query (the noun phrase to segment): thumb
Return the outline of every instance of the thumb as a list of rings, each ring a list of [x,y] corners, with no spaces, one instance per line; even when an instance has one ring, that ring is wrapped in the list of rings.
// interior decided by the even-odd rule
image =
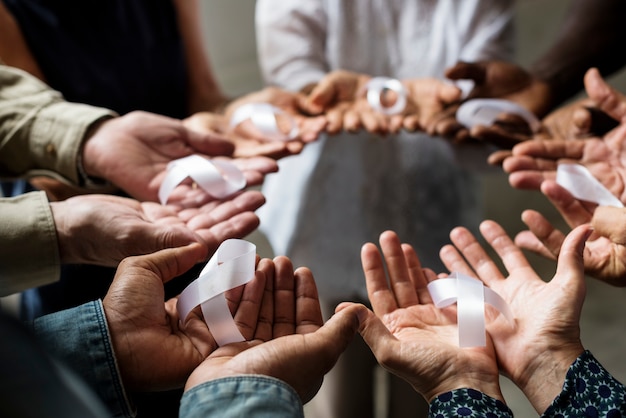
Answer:
[[[173,278],[181,275],[189,270],[197,263],[206,257],[206,248],[198,243],[194,243],[183,247],[165,249],[154,253],[141,256],[133,257],[123,260],[122,264],[126,264],[125,269],[132,266],[146,269],[152,271],[162,279],[164,284]]]
[[[200,132],[186,128],[187,141],[189,145],[193,150],[193,152],[204,154],[209,157],[225,155],[226,156],[232,155],[235,149],[235,145],[223,135],[218,133],[212,133]]]
[[[387,362],[393,352],[396,351],[396,347],[399,343],[397,339],[393,336],[386,326],[382,322],[370,309],[360,315],[364,316],[361,322],[361,326],[359,333],[370,349],[380,364],[384,366]]]
[[[486,71],[485,66],[479,63],[469,63],[460,61],[455,65],[449,68],[445,72],[445,76],[450,79],[454,80],[465,79],[469,79],[473,80],[477,84],[481,84],[485,82],[486,76]]]
[[[588,223],[577,227],[570,232],[566,237],[561,247],[557,263],[557,269],[553,281],[574,282],[584,282],[584,274],[583,253],[586,241],[592,232]]]
[[[596,68],[590,68],[585,75],[584,82],[586,91],[589,96],[597,105],[600,109],[615,119],[619,121],[626,119],[626,98],[620,93],[607,84]]]
[[[591,225],[597,233],[609,239],[614,243],[621,245],[626,245],[626,209],[607,206],[600,206],[595,209],[591,223]]]

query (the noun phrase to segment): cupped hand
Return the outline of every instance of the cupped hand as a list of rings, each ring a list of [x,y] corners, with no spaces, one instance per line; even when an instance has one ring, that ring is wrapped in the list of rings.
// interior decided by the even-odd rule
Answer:
[[[514,327],[500,315],[488,321],[487,328],[494,344],[501,372],[512,380],[525,394],[539,413],[543,412],[561,390],[568,368],[583,351],[580,335],[579,323],[582,306],[586,291],[583,267],[583,248],[590,231],[588,226],[582,226],[573,230],[565,240],[561,249],[555,276],[548,282],[544,282],[536,273],[526,259],[521,249],[516,246],[501,226],[492,221],[484,221],[480,226],[481,233],[486,241],[495,251],[507,271],[506,275],[501,272],[497,264],[482,247],[469,230],[461,227],[455,228],[450,235],[453,245],[444,246],[439,254],[447,269],[477,277],[498,294],[507,302],[515,319]]]
[[[248,191],[226,200],[210,202],[198,207],[186,209],[172,205],[164,206],[151,202],[139,202],[133,199],[107,195],[91,195],[79,196],[58,202],[50,202],[59,241],[61,261],[66,264],[93,264],[114,267],[125,257],[152,253],[162,249],[182,246],[195,242],[201,243],[208,254],[212,254],[223,240],[230,238],[240,238],[252,232],[258,225],[259,221],[254,212],[266,201],[262,194],[256,191]]]
[[[82,159],[84,170],[90,176],[106,180],[135,198],[141,200],[158,201],[158,190],[166,174],[166,167],[169,162],[195,153],[203,154],[208,157],[223,155],[231,155],[234,149],[232,143],[220,137],[216,138],[209,134],[202,134],[185,128],[181,121],[158,115],[137,111],[123,116],[102,122],[89,134],[83,146]]]
[[[574,228],[580,225],[591,223],[594,228],[593,232],[586,242],[584,253],[584,267],[586,273],[609,284],[617,286],[626,286],[626,212],[623,208],[605,207],[600,207],[576,199],[566,190],[554,182],[549,180],[542,183],[541,190],[559,212],[570,227]],[[532,251],[547,258],[557,260],[566,235],[554,227],[543,215],[533,210],[523,211],[522,218],[523,222],[528,226],[529,230],[520,232],[515,238],[515,243],[522,248]]]
[[[209,330],[198,312],[191,313],[183,326],[176,309],[176,297],[164,303],[163,284],[185,272],[208,255],[205,247],[195,244],[183,247],[163,250],[149,255],[126,258],[120,264],[114,279],[104,299],[103,304],[117,362],[125,388],[131,391],[153,391],[170,389],[182,386],[189,375],[217,346]],[[253,331],[259,322],[263,322],[262,301],[265,293],[266,281],[262,271],[257,271],[255,278],[243,287],[227,292],[235,295],[227,303],[244,338],[252,338]]]
[[[380,243],[385,262],[374,244],[369,243],[362,246],[361,257],[369,298],[374,311],[369,313],[359,331],[381,365],[408,382],[429,401],[439,394],[458,388],[474,388],[502,401],[498,380],[498,371],[493,347],[489,339],[486,347],[459,348],[456,309],[452,307],[441,309],[435,307],[426,287],[429,281],[437,279],[432,271],[423,269],[411,245],[401,244],[395,232],[387,231],[380,235]],[[385,274],[385,263],[388,271],[389,282]],[[340,307],[350,306],[345,304]]]
[[[224,377],[251,374],[264,375],[277,378],[287,383],[295,389],[304,403],[311,399],[318,391],[325,373],[330,370],[356,333],[359,326],[359,313],[363,313],[366,308],[360,305],[337,313],[324,325],[316,287],[311,271],[306,268],[299,268],[294,272],[291,262],[285,257],[276,257],[273,262],[266,259],[260,261],[259,268],[274,286],[265,295],[264,305],[273,306],[273,315],[271,307],[265,322],[254,331],[254,340],[241,343],[228,344],[214,351],[191,375],[186,383],[185,391],[206,382]]]

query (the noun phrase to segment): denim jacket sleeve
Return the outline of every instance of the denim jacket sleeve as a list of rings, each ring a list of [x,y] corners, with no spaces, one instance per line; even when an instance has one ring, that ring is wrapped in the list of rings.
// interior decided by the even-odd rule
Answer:
[[[41,344],[49,353],[62,361],[89,385],[108,408],[112,416],[119,417],[132,417],[136,414],[130,403],[123,386],[114,353],[102,303],[98,300],[70,309],[47,315],[36,319],[31,325],[34,332]]]
[[[219,379],[199,385],[185,392],[182,398],[179,413],[179,418],[198,418],[215,417],[224,418],[235,417],[258,418],[282,418],[289,417],[304,418],[302,402],[294,389],[281,380],[265,376],[255,375],[245,375]]]

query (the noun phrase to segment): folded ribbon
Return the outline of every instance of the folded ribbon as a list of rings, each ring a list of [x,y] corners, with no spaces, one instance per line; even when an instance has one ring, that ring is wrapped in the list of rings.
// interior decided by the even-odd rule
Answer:
[[[439,279],[429,283],[427,287],[435,305],[439,308],[443,308],[457,302],[457,316],[459,335],[459,347],[486,346],[485,323],[485,302],[493,306],[506,317],[513,324],[513,316],[506,302],[493,290],[484,286],[480,280],[455,272],[447,278]]]
[[[177,308],[180,319],[183,323],[190,312],[196,307],[200,305],[206,323],[217,344],[221,346],[226,344],[245,340],[234,321],[227,304],[224,292],[247,283],[254,277],[256,253],[256,246],[244,240],[236,239],[229,239],[222,243],[215,254],[208,262],[200,273],[199,277],[185,288],[178,299]]]
[[[367,92],[366,97],[370,106],[377,111],[387,115],[392,115],[400,113],[406,108],[408,92],[400,80],[386,77],[374,77],[368,81],[368,82],[365,86]],[[390,90],[395,92],[397,96],[395,103],[391,106],[384,106],[381,100],[384,90]]]
[[[283,110],[268,103],[248,103],[237,108],[233,114],[230,121],[230,126],[233,128],[245,121],[249,119],[262,136],[269,140],[274,140],[287,141],[292,140],[298,137],[299,131],[296,120]],[[290,131],[286,134],[281,131],[278,126],[277,117],[279,115],[285,116],[290,123]]]
[[[622,202],[593,176],[586,167],[578,164],[560,164],[557,169],[557,175],[556,179],[557,183],[566,189],[577,199],[595,203],[599,205],[606,206],[624,207]]]
[[[539,131],[541,124],[538,118],[531,112],[525,108],[513,102],[500,99],[472,99],[463,103],[457,111],[456,117],[459,122],[467,128],[471,128],[478,125],[491,126],[497,120],[498,116],[504,113],[510,113],[515,114],[521,117],[528,123],[531,130],[535,132]]]
[[[190,156],[175,160],[169,163],[167,168],[168,172],[162,183],[158,193],[161,204],[166,204],[169,197],[173,190],[184,180],[189,177],[195,181],[197,185],[216,198],[221,199],[226,197],[242,189],[246,184],[246,180],[242,172],[233,164],[226,161],[214,160],[209,160],[197,155],[190,155]]]

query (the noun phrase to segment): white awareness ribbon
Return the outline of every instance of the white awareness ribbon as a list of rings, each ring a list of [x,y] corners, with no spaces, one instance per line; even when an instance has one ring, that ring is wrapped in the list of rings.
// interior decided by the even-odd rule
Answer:
[[[175,160],[169,163],[167,169],[167,174],[161,185],[158,195],[162,205],[166,204],[170,195],[177,186],[188,177],[195,181],[197,185],[216,198],[221,199],[226,197],[242,189],[246,184],[246,180],[242,172],[233,164],[227,161],[213,160],[209,160],[197,155],[190,155],[190,156]]]
[[[230,119],[230,127],[234,128],[245,121],[250,120],[255,128],[260,132],[263,137],[269,140],[286,141],[292,140],[298,137],[299,131],[296,120],[283,110],[268,103],[248,103],[237,108]],[[278,114],[284,117],[290,122],[290,128],[289,132],[285,134],[279,129],[277,119]]]
[[[557,169],[557,175],[556,179],[557,183],[567,190],[577,199],[595,203],[602,206],[624,207],[623,203],[593,176],[586,167],[578,164],[560,164]]]
[[[538,118],[531,112],[525,108],[513,102],[500,99],[472,99],[463,103],[457,111],[456,115],[457,121],[469,129],[478,125],[491,126],[502,113],[510,113],[515,114],[521,117],[526,121],[533,132],[539,131],[541,124]]]
[[[255,271],[256,246],[248,241],[237,239],[229,239],[222,243],[215,254],[208,262],[200,273],[199,277],[185,288],[178,299],[177,308],[180,319],[183,323],[190,312],[196,307],[200,305],[206,323],[217,344],[221,346],[227,344],[245,340],[238,328],[230,312],[224,293],[229,290],[247,283],[254,277]]]
[[[408,92],[400,80],[386,77],[374,77],[365,85],[367,101],[372,108],[381,113],[388,115],[392,115],[400,113],[406,108]],[[385,90],[390,90],[396,93],[397,98],[394,104],[388,107],[384,106],[382,102],[382,95]]]
[[[455,272],[447,278],[439,279],[429,283],[427,287],[435,305],[439,308],[443,308],[457,302],[457,316],[459,339],[459,347],[465,347],[486,346],[485,321],[485,303],[490,304],[503,314],[507,320],[513,323],[513,316],[506,302],[493,290],[484,286],[480,280]]]

